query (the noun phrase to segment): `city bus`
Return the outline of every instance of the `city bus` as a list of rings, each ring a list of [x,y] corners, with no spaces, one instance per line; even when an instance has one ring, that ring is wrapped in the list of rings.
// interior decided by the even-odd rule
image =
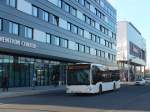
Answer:
[[[94,94],[97,93],[101,94],[102,92],[112,90],[116,90],[120,88],[120,74],[119,70],[118,70],[111,68],[111,69],[104,66],[105,65],[95,64],[71,64],[73,65],[68,65],[67,69],[66,84],[66,89],[67,87],[66,93],[90,93]]]

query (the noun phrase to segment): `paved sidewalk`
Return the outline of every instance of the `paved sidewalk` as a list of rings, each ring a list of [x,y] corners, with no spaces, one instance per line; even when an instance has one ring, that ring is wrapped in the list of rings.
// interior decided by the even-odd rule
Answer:
[[[7,92],[3,92],[1,88],[0,91],[0,98],[4,98],[15,97],[19,96],[32,95],[44,93],[49,92],[61,91],[64,90],[65,92],[65,86],[56,86],[58,87],[50,86],[37,86],[33,89],[32,87],[23,87],[13,88],[9,88],[9,91]]]

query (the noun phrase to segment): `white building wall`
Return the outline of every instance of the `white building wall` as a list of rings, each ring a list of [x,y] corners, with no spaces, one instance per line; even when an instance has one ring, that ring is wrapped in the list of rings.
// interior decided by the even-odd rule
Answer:
[[[132,27],[134,26],[130,26],[132,25],[128,23],[130,22],[125,21],[121,21],[117,23],[117,59],[118,61],[122,60],[127,61],[130,59],[132,60],[132,62],[142,65],[145,65],[146,63],[145,61],[132,55],[130,55],[130,49],[129,42],[131,42],[137,46],[141,49],[144,49],[142,50],[146,51],[146,42],[144,38],[135,30],[136,29]]]
[[[127,46],[128,48],[127,39],[127,26],[126,22],[120,22],[122,23],[118,22],[117,25],[117,60],[127,60]]]

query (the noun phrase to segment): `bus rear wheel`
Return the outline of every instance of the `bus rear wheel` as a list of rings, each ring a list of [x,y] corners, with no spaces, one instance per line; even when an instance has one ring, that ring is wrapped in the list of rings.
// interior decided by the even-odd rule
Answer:
[[[99,85],[99,94],[102,94],[102,85]]]

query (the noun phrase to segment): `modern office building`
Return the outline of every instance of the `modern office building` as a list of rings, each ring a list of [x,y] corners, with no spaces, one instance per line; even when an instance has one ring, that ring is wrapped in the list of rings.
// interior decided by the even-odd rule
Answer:
[[[97,63],[102,64],[108,66],[116,66],[116,10],[105,0],[0,0],[0,83],[4,75],[9,75],[9,87],[31,86],[33,77],[36,77],[38,86],[48,85],[52,84],[52,78],[54,74],[59,76],[58,80],[64,80],[66,69],[65,71],[65,65],[69,63]],[[56,66],[60,64],[64,66]]]
[[[117,59],[120,69],[122,69],[122,80],[128,80],[130,81],[135,80],[136,76],[141,76],[144,71],[146,64],[146,41],[142,36],[140,32],[131,22],[125,21],[119,21],[117,24]]]

